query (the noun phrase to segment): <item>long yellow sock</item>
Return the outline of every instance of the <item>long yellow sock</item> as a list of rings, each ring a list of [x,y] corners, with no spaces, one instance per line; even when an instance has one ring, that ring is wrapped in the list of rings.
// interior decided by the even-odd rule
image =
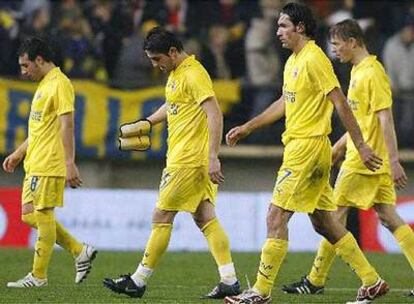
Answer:
[[[60,223],[56,221],[56,243],[66,250],[71,253],[71,255],[75,258],[81,253],[83,246],[83,245],[76,240]]]
[[[232,263],[229,240],[223,228],[217,219],[218,218],[214,218],[214,219],[208,222],[201,230],[207,240],[211,254],[212,254],[218,266],[222,266],[227,264]]]
[[[361,280],[364,286],[370,286],[376,283],[379,278],[379,276],[375,269],[372,267],[362,252],[352,234],[349,231],[345,236],[338,241],[334,246],[337,255],[351,267]]]
[[[393,234],[401,248],[411,267],[414,271],[414,233],[410,226],[408,225],[403,225],[396,229]]]
[[[324,286],[326,281],[327,276],[336,255],[334,246],[324,239],[320,243],[320,245],[316,256],[310,273],[307,278],[313,285],[318,286]]]
[[[272,288],[278,272],[283,261],[286,255],[288,248],[288,241],[280,239],[268,238],[265,243],[262,249],[261,259],[257,275],[257,279],[255,284],[253,288],[258,291],[261,295],[266,296],[270,295]]]
[[[36,219],[34,213],[35,212],[30,212],[32,213],[25,214],[21,217],[23,222],[27,224],[33,228],[37,229]]]
[[[54,217],[54,213],[53,209],[45,209],[43,210],[38,210],[34,211],[34,215],[36,219],[36,223],[38,228],[38,237],[35,244],[35,251],[33,265],[33,269],[32,274],[37,278],[43,279],[47,277],[47,271],[52,252],[53,252],[53,247],[56,241],[56,222]]]
[[[157,266],[162,256],[166,250],[168,246],[171,234],[172,228],[172,223],[157,223],[153,225],[151,234],[146,246],[145,252],[141,262],[142,265],[148,268],[153,269]]]
[[[76,240],[60,223],[56,221],[56,243],[66,250],[70,252],[75,259],[82,251],[83,245]],[[34,213],[34,212],[22,215],[22,221],[24,222],[33,228],[37,229],[36,219]]]

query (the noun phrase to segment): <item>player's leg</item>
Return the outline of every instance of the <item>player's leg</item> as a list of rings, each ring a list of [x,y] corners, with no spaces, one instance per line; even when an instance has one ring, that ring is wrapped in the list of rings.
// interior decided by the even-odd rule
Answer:
[[[8,282],[7,287],[17,288],[36,287],[41,287],[47,285],[47,277],[39,278],[41,277],[35,277],[31,271],[27,276],[15,282]],[[34,210],[33,202],[25,202],[22,206],[22,221],[34,228],[37,229],[37,222]]]
[[[220,283],[209,293],[204,297],[220,299],[228,296],[236,295],[240,293],[240,285],[237,279],[234,264],[233,265],[230,249],[230,243],[227,235],[216,216],[214,205],[208,200],[204,200],[199,205],[197,209],[193,214],[193,219],[204,235],[208,243],[210,251],[214,258],[219,270],[220,278]]]
[[[143,257],[136,270],[132,275],[122,275],[118,278],[115,279],[105,278],[103,282],[105,287],[106,287],[117,293],[124,293],[131,297],[142,297],[145,291],[147,282],[156,267],[160,261],[163,255],[166,251],[169,243],[172,229],[172,224],[177,213],[176,211],[166,211],[155,208],[153,213],[152,228],[151,234],[147,242]]]
[[[57,220],[56,223],[56,243],[66,250],[75,258],[79,256],[82,251],[83,245],[76,240]],[[23,222],[35,229],[37,229],[37,226],[34,212],[34,208],[32,203],[27,203],[22,205],[22,215],[21,217]]]
[[[336,254],[351,267],[361,280],[363,285],[358,291],[357,300],[372,300],[387,293],[389,288],[387,283],[381,279],[377,272],[368,261],[362,252],[352,234],[346,230],[345,226],[338,222],[331,211],[317,210],[309,216],[316,231],[323,236],[334,246]]]
[[[374,207],[382,224],[389,229],[396,239],[411,267],[414,271],[414,233],[410,226],[404,222],[404,220],[400,217],[396,211],[395,206],[390,204],[375,204]]]
[[[176,211],[166,211],[155,208],[153,213],[152,228],[151,234],[147,243],[145,251],[142,260],[135,273],[131,277],[138,286],[145,285],[148,279],[157,265],[158,265],[163,255],[166,251],[168,247],[171,235],[174,218],[177,213]]]
[[[42,207],[59,207],[63,206],[63,195],[65,187],[65,178],[61,177],[26,177],[23,187],[22,199],[23,203],[22,208],[22,220],[33,228],[37,229],[37,227],[34,210],[33,199],[36,198],[36,204]],[[93,246],[86,244],[82,244],[73,237],[60,223],[55,220],[56,232],[56,243],[69,252],[75,260],[75,266],[76,272],[75,279],[75,283],[80,283],[86,278],[92,267],[92,262],[96,256],[97,251]]]
[[[54,212],[54,208],[47,208],[40,210],[35,210],[34,215],[36,220],[36,224],[38,228],[38,237],[35,244],[35,250],[33,266],[33,270],[32,272],[34,277],[42,279],[46,279],[48,267],[53,250],[53,247],[56,242],[56,224]]]
[[[324,238],[323,238],[320,244],[316,255],[310,272],[307,276],[303,276],[300,281],[287,285],[282,286],[282,290],[287,293],[300,294],[320,294],[324,292],[324,287],[329,271],[334,260],[336,255],[334,246],[330,243]],[[339,207],[337,211],[335,211],[335,215],[340,222],[344,225],[346,225],[347,217],[349,209],[348,207]]]
[[[56,184],[54,179],[49,177],[27,176],[24,181],[23,185],[22,198],[23,205],[22,210],[23,215],[22,219],[30,225],[37,228],[38,236],[35,245],[35,251],[32,272],[28,274],[25,278],[16,282],[8,282],[7,287],[37,287],[47,285],[47,272],[50,259],[56,239],[56,223],[54,213],[54,207],[62,205],[63,201],[59,200],[57,189],[54,187]]]
[[[286,255],[288,248],[288,223],[293,213],[293,212],[283,209],[273,204],[271,204],[269,208],[266,221],[267,225],[267,239],[262,249],[261,258],[257,275],[257,279],[253,289],[257,290],[262,296],[269,296],[280,267]]]
[[[271,203],[267,215],[267,239],[262,248],[261,257],[256,281],[251,290],[244,291],[241,295],[234,297],[225,297],[225,303],[270,303],[271,299],[270,294],[281,265],[287,253],[288,247],[288,223],[293,213]]]

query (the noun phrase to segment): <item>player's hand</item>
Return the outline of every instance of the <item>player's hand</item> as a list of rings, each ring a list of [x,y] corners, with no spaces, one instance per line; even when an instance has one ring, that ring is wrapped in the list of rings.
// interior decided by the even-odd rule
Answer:
[[[221,170],[221,164],[218,158],[216,157],[212,157],[210,158],[209,159],[209,176],[211,181],[215,184],[221,184],[223,181],[224,183],[224,176]]]
[[[408,179],[404,170],[399,161],[393,161],[395,162],[391,162],[391,169],[393,180],[395,185],[398,190],[402,189],[406,186]]]
[[[13,173],[15,169],[22,160],[24,156],[24,155],[16,151],[14,152],[8,156],[7,156],[3,162],[3,168],[5,172],[9,173]]]
[[[66,180],[68,184],[71,188],[76,188],[81,187],[83,182],[80,176],[80,174],[76,164],[72,163],[71,164],[67,164],[66,168],[67,170],[66,176]]]
[[[374,171],[378,170],[382,165],[382,159],[374,153],[372,149],[365,143],[364,143],[360,145],[359,150],[360,157],[364,164],[369,170]]]
[[[232,128],[226,135],[226,141],[227,145],[231,147],[235,146],[240,139],[244,138],[250,134],[250,130],[244,125],[243,125]]]

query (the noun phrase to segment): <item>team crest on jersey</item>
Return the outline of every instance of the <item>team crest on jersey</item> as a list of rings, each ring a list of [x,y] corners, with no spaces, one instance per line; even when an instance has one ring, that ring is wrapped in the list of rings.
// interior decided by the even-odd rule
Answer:
[[[31,111],[30,114],[30,119],[35,121],[40,122],[42,119],[42,112],[40,111]]]
[[[296,98],[296,93],[294,92],[289,91],[285,90],[284,89],[283,94],[285,101],[292,103],[294,103]]]
[[[177,104],[173,103],[168,103],[167,106],[167,110],[170,115],[177,115],[178,113],[179,106]]]

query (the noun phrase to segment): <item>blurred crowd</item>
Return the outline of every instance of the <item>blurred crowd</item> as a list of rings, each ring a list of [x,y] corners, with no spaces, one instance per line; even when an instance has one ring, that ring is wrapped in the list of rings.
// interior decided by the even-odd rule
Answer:
[[[276,22],[279,11],[288,0],[87,0],[63,0],[59,1],[43,0],[0,0],[0,76],[19,77],[16,52],[20,44],[25,38],[36,35],[45,38],[52,44],[56,54],[55,61],[71,79],[85,78],[103,82],[112,87],[127,90],[136,89],[163,84],[166,76],[152,68],[142,49],[143,41],[147,32],[155,26],[160,25],[178,34],[184,42],[187,52],[196,55],[214,79],[240,79],[242,84],[242,100],[227,117],[226,124],[235,125],[259,113],[273,101],[281,91],[283,65],[290,53],[282,48],[276,37]],[[319,26],[317,41],[331,57],[345,93],[349,79],[350,66],[339,64],[333,57],[326,36],[329,26],[348,18],[357,19],[366,34],[369,50],[380,58],[388,71],[393,86],[395,118],[400,146],[414,147],[414,0],[375,1],[351,0],[309,0],[304,2],[311,6],[318,20]],[[251,143],[270,144],[279,143],[279,135],[284,126],[278,124],[251,138]],[[335,125],[333,137],[337,138],[342,131]]]

